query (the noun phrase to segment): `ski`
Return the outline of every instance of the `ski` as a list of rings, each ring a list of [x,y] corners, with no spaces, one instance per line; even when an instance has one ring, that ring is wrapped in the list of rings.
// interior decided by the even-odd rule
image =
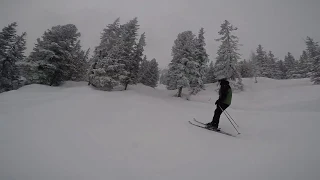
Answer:
[[[188,121],[190,124],[198,127],[212,131],[226,135],[234,137],[237,137],[232,134],[225,132],[220,129],[221,130],[210,129],[203,126],[199,125],[196,124],[191,122],[192,121]],[[196,120],[194,121],[197,122],[200,124],[204,125],[205,124]]]
[[[196,118],[193,118],[194,121],[200,124],[205,125],[206,125],[206,124],[196,120]]]

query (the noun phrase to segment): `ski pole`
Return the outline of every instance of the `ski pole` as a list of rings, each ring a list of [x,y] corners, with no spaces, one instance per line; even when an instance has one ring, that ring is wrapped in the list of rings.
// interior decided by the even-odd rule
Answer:
[[[228,116],[225,114],[228,119],[234,128],[238,133],[239,134],[241,134],[234,125]],[[225,111],[218,105],[222,111],[223,112]]]
[[[236,125],[238,128],[239,126],[231,116],[227,111],[228,110],[223,111],[227,114]]]

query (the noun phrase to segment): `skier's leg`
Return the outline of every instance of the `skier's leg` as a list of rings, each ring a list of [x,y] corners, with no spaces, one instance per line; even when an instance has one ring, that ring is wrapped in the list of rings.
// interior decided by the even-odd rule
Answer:
[[[220,117],[223,111],[229,107],[229,105],[222,103],[218,103],[217,105],[217,109],[215,111],[215,115],[214,115],[212,123],[214,127],[218,127],[219,125]]]
[[[217,104],[216,110],[215,110],[213,118],[211,123],[214,127],[218,127],[219,123],[219,120],[222,113],[222,111],[219,106],[221,105]]]

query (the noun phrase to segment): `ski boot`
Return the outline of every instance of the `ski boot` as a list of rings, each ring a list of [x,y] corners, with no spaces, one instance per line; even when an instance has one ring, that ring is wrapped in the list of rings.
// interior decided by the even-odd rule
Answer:
[[[207,123],[206,126],[206,128],[211,130],[220,131],[220,130],[217,125],[211,123]]]

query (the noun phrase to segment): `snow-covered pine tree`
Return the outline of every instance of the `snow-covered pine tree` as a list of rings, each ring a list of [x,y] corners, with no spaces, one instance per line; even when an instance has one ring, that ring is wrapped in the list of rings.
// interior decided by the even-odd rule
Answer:
[[[117,49],[120,46],[116,44],[120,42],[121,29],[120,28],[120,18],[118,18],[111,24],[109,24],[104,28],[100,38],[100,43],[95,49],[93,56],[90,61],[90,67],[88,73],[88,78],[89,82],[88,85],[92,84],[90,80],[96,78],[94,74],[94,70],[102,67],[97,67],[97,63],[109,55],[113,48],[117,45]],[[92,85],[99,88],[103,88],[104,87],[100,87],[100,83],[98,83],[98,80],[95,80],[96,83]],[[114,57],[114,54],[112,58],[120,58],[120,54],[118,57]],[[100,75],[96,74],[96,75],[101,77],[103,75],[99,74]],[[112,66],[112,63],[108,63],[111,64]],[[107,60],[107,59],[108,58],[104,59]],[[114,63],[117,64],[117,62]]]
[[[18,81],[13,81],[13,89],[16,89],[25,85],[26,84],[26,80],[22,73],[20,68],[18,65],[21,63],[25,62],[26,58],[26,57],[24,54],[25,50],[27,49],[26,46],[26,39],[27,33],[25,32],[21,34],[23,35],[17,36],[16,37],[16,41],[13,47],[12,49],[11,47],[11,57],[15,59],[15,74],[19,74],[17,75],[19,79]]]
[[[296,63],[295,64],[295,59],[289,51],[288,53],[285,57],[284,59],[284,63],[286,71],[285,70],[286,74],[286,78],[288,79],[292,78],[292,74],[293,75],[295,71],[295,67]]]
[[[108,55],[106,57],[96,56],[94,61],[95,63],[89,75],[89,82],[95,87],[102,90],[110,91],[114,89],[116,87],[122,84],[123,80],[124,81],[128,74],[125,70],[125,64],[121,63],[123,62],[119,60],[120,55],[118,54],[124,53],[122,39],[119,38],[117,42],[114,44],[113,48],[108,51]]]
[[[236,68],[239,73],[240,73],[241,77],[243,77],[243,71],[242,73],[243,66],[245,59],[243,61],[239,61],[237,64]]]
[[[87,60],[83,55],[87,54],[81,49],[81,48],[79,39],[81,35],[75,25],[71,24],[63,25],[55,26],[48,30],[43,33],[42,39],[38,38],[35,46],[28,59],[29,62],[36,63],[38,64],[38,70],[41,71],[40,83],[50,85],[58,85],[64,81],[75,79],[83,75],[77,73],[83,72],[77,68],[80,66],[84,65]]]
[[[306,43],[307,47],[307,51],[309,59],[308,61],[309,61],[311,72],[310,74],[311,80],[314,84],[320,84],[320,48],[317,41],[316,43],[312,38],[308,37],[307,38]]]
[[[256,49],[257,57],[257,61],[259,68],[260,71],[259,74],[261,77],[266,77],[271,78],[271,74],[272,74],[269,61],[268,60],[267,54],[266,53],[263,49],[262,45],[259,44],[257,50]]]
[[[89,58],[90,48],[86,51],[81,50],[80,40],[79,42],[78,40],[77,44],[72,51],[73,51],[72,53],[75,60],[76,61],[73,61],[74,68],[71,69],[71,75],[72,73],[71,80],[76,81],[85,81],[87,80],[86,75],[87,77],[87,72],[89,68],[89,64],[88,60]]]
[[[308,37],[307,36],[306,43],[305,41],[307,48],[308,49],[306,49],[308,57],[311,58],[315,57],[319,55],[318,52],[319,54],[318,50],[319,46],[317,41],[316,43],[312,38]],[[313,64],[311,63],[310,65],[312,66]]]
[[[124,45],[124,52],[122,55],[121,59],[121,63],[125,64],[125,69],[128,73],[126,78],[124,79],[123,83],[125,86],[125,90],[126,90],[129,84],[136,84],[137,76],[138,78],[139,66],[139,59],[135,59],[134,56],[135,51],[134,50],[136,46],[137,33],[139,28],[138,22],[137,18],[133,18],[135,19],[131,20],[125,24],[120,26],[121,30],[121,37],[123,41]]]
[[[302,53],[301,57],[300,55],[299,64],[299,73],[301,76],[301,78],[305,78],[310,77],[309,74],[311,71],[310,67],[308,63],[308,56],[306,51],[304,50]]]
[[[159,79],[159,73],[158,64],[156,60],[157,59],[153,59],[148,63],[148,67],[146,71],[142,77],[141,82],[143,84],[147,86],[154,87],[152,88],[156,87]]]
[[[250,61],[250,59],[246,62],[247,64],[247,70],[248,68],[247,75],[248,77],[253,78],[254,76],[254,65],[252,61]]]
[[[138,82],[142,83],[141,82],[142,78],[148,69],[149,65],[149,61],[147,59],[146,54],[140,63],[139,71],[138,76]]]
[[[281,67],[281,64],[279,64],[283,62],[278,63],[280,62],[277,60],[276,60],[274,64],[274,68],[275,68],[273,71],[274,73],[272,78],[275,79],[283,79],[283,73],[280,67]]]
[[[166,67],[164,70],[163,68],[160,72],[160,84],[167,85],[168,79],[168,70]]]
[[[16,33],[16,31],[17,23],[15,22],[5,27],[4,27],[0,33],[0,92],[16,89],[20,86],[19,81],[19,73],[16,64],[16,62],[23,60],[25,58],[24,53],[24,52],[26,48],[26,39],[25,41],[26,32],[19,36]]]
[[[215,75],[215,70],[214,66],[213,61],[211,61],[208,68],[206,76],[206,83],[215,83],[217,81]]]
[[[24,60],[27,57],[24,54],[25,50],[27,49],[26,46],[26,39],[27,33],[25,32],[23,33],[21,34],[23,35],[17,36],[16,35],[16,40],[14,45],[12,49],[12,53],[13,57],[15,57],[17,62]]]
[[[288,78],[291,79],[297,79],[302,78],[301,69],[300,70],[300,65],[299,61],[295,60],[292,67],[288,72]]]
[[[9,26],[4,27],[0,33],[0,39],[1,37],[0,46],[0,54],[2,58],[6,58],[4,57],[8,56],[8,53],[11,49],[16,40],[16,32],[17,23],[15,22],[8,25]]]
[[[270,78],[276,79],[280,79],[281,74],[280,70],[277,66],[276,61],[276,59],[273,53],[271,52],[273,51],[269,51],[268,55],[267,55],[269,66],[268,65],[269,69],[270,75],[269,73]]]
[[[191,82],[191,87],[190,94],[196,95],[202,89],[204,89],[204,80],[205,78],[208,61],[208,55],[205,48],[206,45],[205,40],[204,33],[204,28],[201,28],[198,34],[198,36],[195,40],[195,60],[197,63],[197,68],[199,72],[196,75],[195,73],[196,79],[195,77],[195,82]]]
[[[315,84],[320,85],[320,50],[318,47],[319,55],[315,57],[313,57],[313,68],[311,76],[311,81]]]
[[[134,66],[138,65],[136,66],[138,67],[134,67],[133,70],[135,75],[137,76],[134,82],[137,83],[139,83],[141,80],[141,78],[144,73],[145,69],[141,69],[142,64],[143,66],[143,61],[146,62],[146,57],[145,55],[143,60],[142,58],[144,50],[145,45],[146,47],[145,37],[145,33],[143,33],[140,38],[138,43],[135,48],[134,59],[135,62],[138,62],[137,64],[135,63]]]
[[[95,48],[94,55],[91,61],[91,67],[89,73],[89,84],[90,84],[99,89],[104,90],[111,91],[117,86],[121,85],[124,81],[128,74],[125,68],[123,57],[125,53],[124,40],[121,36],[121,29],[119,23],[119,18],[113,24],[109,24],[103,31],[100,44]]]
[[[106,57],[108,54],[108,53],[119,40],[120,35],[121,33],[120,24],[120,18],[117,18],[112,24],[108,24],[106,28],[104,28],[100,38],[100,43],[95,49],[94,54],[95,56],[99,56],[102,58]]]
[[[232,87],[241,90],[243,90],[243,86],[241,77],[239,72],[237,72],[236,65],[239,58],[240,60],[240,55],[238,52],[239,41],[238,37],[232,34],[233,30],[234,31],[238,29],[232,25],[226,20],[225,21],[221,26],[221,30],[219,31],[219,35],[223,37],[220,38],[215,40],[221,42],[221,45],[220,45],[217,53],[218,55],[216,59],[215,68],[215,75],[218,79],[222,79],[224,78],[234,80],[237,78],[239,80],[236,82],[231,82],[234,87]]]
[[[246,78],[254,77],[253,76],[253,69],[251,63],[246,60],[242,60],[244,61],[240,61],[238,64],[238,70],[241,75],[241,77]]]
[[[169,65],[168,78],[168,82],[167,89],[169,90],[173,90],[178,89],[177,97],[181,97],[182,89],[182,88],[186,87],[190,87],[190,81],[194,82],[194,80],[199,76],[194,76],[199,72],[196,67],[196,63],[194,59],[194,54],[195,46],[194,39],[195,35],[190,31],[184,31],[186,32],[179,33],[177,38],[174,42],[174,44],[172,48],[172,54],[173,58],[170,63]]]
[[[300,57],[299,61],[295,60],[293,62],[293,66],[288,70],[287,74],[288,78],[292,79],[305,78],[308,76],[308,72],[310,72],[308,64],[308,56],[306,51],[303,51],[301,56]]]
[[[277,79],[286,79],[286,70],[283,60],[280,60],[276,62],[276,66],[279,71],[279,77],[278,75]]]

